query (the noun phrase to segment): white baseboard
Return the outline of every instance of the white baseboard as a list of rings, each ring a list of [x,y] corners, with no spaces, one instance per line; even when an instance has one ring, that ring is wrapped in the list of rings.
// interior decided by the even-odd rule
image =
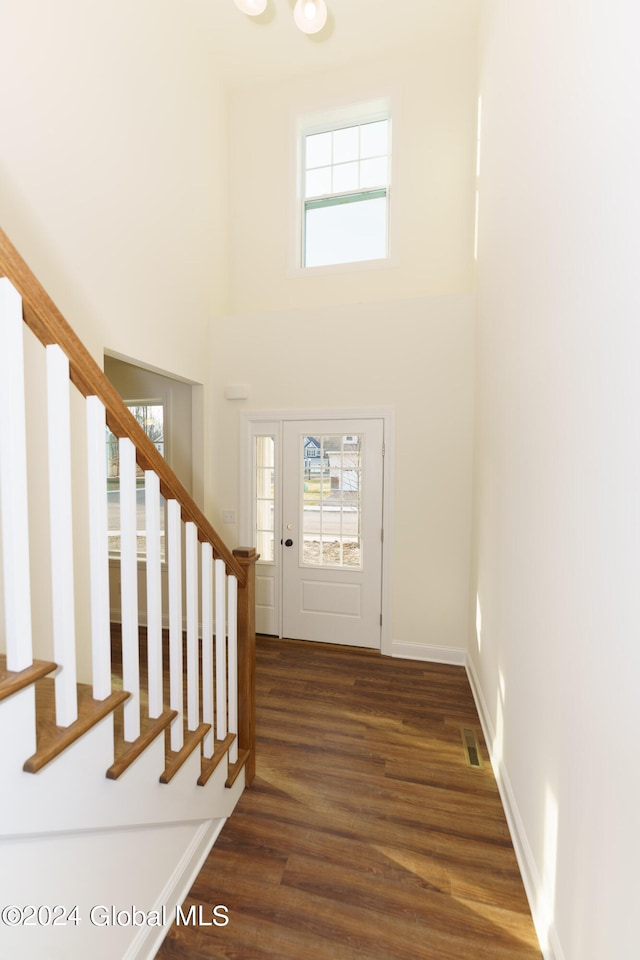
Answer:
[[[542,884],[506,768],[502,756],[497,763],[494,748],[496,736],[487,706],[472,659],[468,657],[466,664],[467,673],[490,757],[522,879],[532,915],[534,926],[540,941],[544,960],[565,960],[565,956],[559,941],[555,925],[548,926],[548,922],[540,914],[539,904],[543,902],[542,893]]]
[[[464,666],[467,658],[466,650],[457,650],[453,648],[411,643],[392,641],[390,650],[382,652],[394,657],[399,658]]]
[[[121,610],[119,608],[110,610],[110,623],[121,625]],[[147,628],[147,619],[146,612],[140,611],[138,614],[138,626]],[[162,614],[161,625],[163,630],[169,630],[170,625],[168,614]],[[182,619],[182,625],[183,633],[186,633],[187,627],[186,614]],[[202,627],[200,622],[198,622],[198,637],[201,638],[202,634]],[[212,623],[212,634],[215,634],[215,618]]]
[[[218,819],[211,821],[204,821],[165,885],[158,902],[152,909],[160,910],[163,905],[171,905],[171,910],[167,914],[167,923],[164,927],[141,926],[137,935],[130,945],[122,960],[151,960],[155,957],[175,918],[175,906],[182,904],[203,865],[205,860],[215,843],[227,819]]]

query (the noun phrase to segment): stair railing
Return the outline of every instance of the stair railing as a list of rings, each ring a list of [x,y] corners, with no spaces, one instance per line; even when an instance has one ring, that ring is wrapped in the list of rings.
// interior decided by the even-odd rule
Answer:
[[[230,783],[244,767],[247,785],[255,773],[255,549],[228,549],[4,233],[0,231],[0,384],[0,508],[7,670],[17,672],[32,666],[32,605],[28,533],[29,517],[23,338],[23,321],[46,350],[53,656],[58,668],[55,678],[55,725],[64,729],[78,721],[75,635],[72,478],[71,385],[83,396],[86,409],[86,451],[93,699],[104,702],[112,693],[105,445],[107,426],[119,442],[120,480],[122,666],[123,688],[130,694],[124,706],[124,741],[133,744],[141,735],[140,626],[137,567],[139,558],[136,525],[136,465],[144,472],[146,544],[146,622],[149,719],[163,715],[162,604],[160,540],[160,497],[166,499],[169,636],[170,709],[176,713],[171,725],[171,750],[178,756],[183,749],[183,715],[188,735],[202,739],[204,760],[214,757],[217,743],[230,741]],[[183,668],[183,636],[186,631],[186,672]]]

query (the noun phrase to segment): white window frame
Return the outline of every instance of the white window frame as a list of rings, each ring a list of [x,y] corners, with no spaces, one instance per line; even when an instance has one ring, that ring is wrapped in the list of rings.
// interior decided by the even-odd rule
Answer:
[[[393,209],[397,202],[397,188],[392,186],[392,180],[397,180],[397,130],[393,121],[399,110],[399,92],[395,91],[368,101],[326,109],[312,115],[302,116],[298,115],[295,120],[296,164],[296,190],[295,221],[292,236],[296,238],[291,263],[292,275],[313,275],[327,273],[350,272],[397,265],[398,261],[394,237],[394,216]],[[389,121],[388,182],[386,187],[387,207],[386,239],[387,243],[386,257],[379,259],[361,260],[306,267],[304,263],[305,225],[305,204],[309,201],[320,198],[305,198],[305,163],[304,148],[306,136],[381,121]],[[350,196],[360,191],[346,191],[344,196]],[[368,192],[372,188],[364,188],[363,192]]]

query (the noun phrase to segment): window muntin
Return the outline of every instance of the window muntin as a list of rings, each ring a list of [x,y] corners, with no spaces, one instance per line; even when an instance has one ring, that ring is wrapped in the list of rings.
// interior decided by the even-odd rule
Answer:
[[[275,564],[275,435],[257,435],[255,439],[255,460],[256,482],[255,515],[255,534],[257,550],[260,556],[260,563]]]
[[[339,567],[362,570],[362,477],[363,439],[362,435],[348,436],[323,436],[314,437],[302,436],[302,533],[299,561],[302,566]],[[308,456],[311,449],[315,451],[313,457]]]
[[[303,240],[302,265],[308,267],[386,258],[388,254],[388,200],[390,176],[390,120],[386,118],[303,135]]]

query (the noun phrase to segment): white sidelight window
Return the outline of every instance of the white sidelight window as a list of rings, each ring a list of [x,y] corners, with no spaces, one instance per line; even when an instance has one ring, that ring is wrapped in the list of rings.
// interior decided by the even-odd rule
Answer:
[[[302,267],[310,267],[384,259],[389,256],[389,199],[391,160],[391,122],[388,116],[383,118],[305,131],[302,137]]]
[[[275,557],[275,435],[256,435],[255,440],[255,540],[262,564],[274,564]]]

